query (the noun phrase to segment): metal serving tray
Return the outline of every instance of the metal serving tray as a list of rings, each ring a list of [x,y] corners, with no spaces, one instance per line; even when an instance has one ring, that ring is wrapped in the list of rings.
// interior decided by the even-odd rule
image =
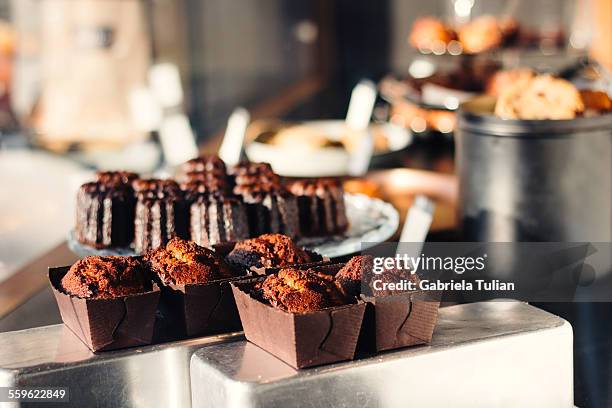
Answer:
[[[191,359],[192,407],[236,408],[275,407],[470,407],[573,407],[572,329],[569,323],[558,317],[523,303],[499,301],[455,306],[440,309],[439,321],[431,345],[405,349],[355,361],[297,371],[256,346],[245,341],[216,345],[199,349]]]

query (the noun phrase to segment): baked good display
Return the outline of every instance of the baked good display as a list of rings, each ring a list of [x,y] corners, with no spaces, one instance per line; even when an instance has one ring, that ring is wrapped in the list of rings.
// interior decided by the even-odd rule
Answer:
[[[200,245],[209,246],[224,242],[241,240],[249,237],[249,229],[247,217],[246,206],[243,202],[227,190],[227,184],[218,182],[218,180],[209,180],[207,181],[191,181],[182,187],[185,192],[185,198],[189,205],[190,235],[191,239]]]
[[[129,183],[135,174],[131,173],[109,172],[97,174],[97,181],[86,183],[79,188],[77,195],[75,234],[77,240],[83,244],[98,248],[130,246],[134,235],[135,198],[132,188]]]
[[[237,242],[231,252],[227,255],[226,260],[230,264],[247,268],[255,267],[260,268],[284,267],[285,266],[312,262],[311,256],[296,244],[290,237],[280,234],[265,234],[258,237],[242,241]]]
[[[229,173],[233,178],[234,184],[233,193],[241,197],[247,208],[247,216],[249,227],[249,232],[252,237],[267,233],[281,233],[295,238],[300,234],[298,216],[297,201],[295,196],[290,193],[280,181],[280,177],[273,172],[269,164],[265,163],[255,163],[245,162],[233,167]]]
[[[495,17],[486,15],[477,18],[462,26],[458,31],[458,37],[464,51],[468,53],[477,53],[497,48],[501,46],[503,42],[503,34],[498,21]]]
[[[300,226],[301,234],[305,236],[316,236],[336,234],[342,234],[348,227],[348,221],[344,201],[344,191],[341,183],[339,180],[328,178],[322,178],[320,179],[304,179],[291,182],[288,187],[290,192],[297,197],[297,204],[299,212]]]
[[[191,284],[207,283],[216,280],[233,277],[231,270],[225,264],[212,250],[200,246],[193,242],[178,238],[173,238],[163,247],[151,250],[146,254],[144,258],[152,270],[159,278],[164,285]]]
[[[73,264],[61,281],[61,287],[67,294],[87,299],[107,299],[147,292],[152,288],[151,281],[147,275],[145,267],[141,260],[131,257],[109,256],[88,256]]]
[[[456,33],[442,21],[434,17],[424,17],[418,18],[413,25],[409,38],[409,43],[414,47],[423,50],[440,50],[444,51],[448,43],[457,38]]]
[[[188,211],[183,192],[175,181],[171,180],[151,179],[138,179],[132,183],[137,200],[136,206],[134,248],[137,253],[142,253],[166,244],[170,239],[176,236],[183,238],[188,238]]]
[[[495,108],[495,114],[504,119],[516,119],[539,120],[549,119],[553,120],[572,119],[584,111],[584,104],[580,94],[574,85],[564,79],[556,78],[550,75],[541,75],[519,81],[505,89],[499,96]]]
[[[350,303],[337,286],[332,276],[313,270],[302,270],[291,268],[280,269],[277,274],[270,275],[254,289],[259,292],[261,298],[274,307],[293,313],[301,313],[314,311]]]

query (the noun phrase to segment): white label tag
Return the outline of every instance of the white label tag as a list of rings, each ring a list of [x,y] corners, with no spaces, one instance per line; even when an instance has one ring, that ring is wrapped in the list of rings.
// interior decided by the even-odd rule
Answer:
[[[362,176],[367,172],[374,150],[373,134],[366,129],[361,132],[360,139],[358,146],[351,154],[348,165],[348,174],[351,176]]]
[[[367,80],[362,80],[354,87],[352,91],[346,118],[346,125],[353,130],[363,130],[367,128],[370,122],[376,99],[377,91],[375,84],[371,81]]]
[[[421,251],[431,225],[435,208],[435,204],[425,196],[417,194],[412,205],[409,209],[403,226],[396,253],[416,257],[420,256]],[[414,243],[421,243],[421,246],[415,246]],[[417,253],[407,253],[413,250]],[[402,243],[407,243],[407,245],[402,245]]]
[[[245,109],[241,107],[235,109],[229,118],[225,134],[219,150],[219,156],[227,165],[235,165],[239,162],[248,125],[250,121],[250,113]]]
[[[198,150],[190,124],[186,116],[182,114],[174,114],[163,119],[159,130],[159,134],[163,152],[167,163],[172,166],[178,165],[188,160],[198,156]]]

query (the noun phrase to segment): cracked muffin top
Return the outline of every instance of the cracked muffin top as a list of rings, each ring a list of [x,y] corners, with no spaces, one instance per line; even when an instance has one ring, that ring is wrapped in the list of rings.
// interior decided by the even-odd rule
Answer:
[[[165,246],[149,251],[145,256],[146,261],[148,262],[153,272],[157,274],[163,283],[167,285],[176,284],[193,284],[204,283],[233,276],[230,270],[223,262],[213,251],[198,245],[193,242],[177,238],[172,238]]]
[[[182,164],[179,168],[178,172],[183,174],[192,173],[200,173],[205,172],[212,173],[218,175],[226,175],[226,166],[222,159],[215,155],[204,155],[199,157],[192,159]]]
[[[137,258],[116,256],[88,256],[74,263],[61,281],[61,286],[66,293],[82,298],[101,299],[106,299],[146,292],[152,289],[151,281],[147,278],[145,265]]]
[[[330,307],[343,305],[349,303],[348,299],[344,296],[334,281],[333,277],[313,270],[300,270],[293,268],[286,268],[281,270],[276,274],[270,275],[255,288],[263,300],[268,302],[272,306],[293,313],[300,313],[314,311]]]
[[[281,234],[265,234],[258,237],[238,242],[226,258],[227,261],[233,264],[248,267],[268,268],[285,266],[311,262],[311,257],[288,236]]]
[[[407,270],[397,269],[385,269],[380,273],[374,273],[374,268],[373,257],[369,255],[360,255],[352,258],[341,268],[335,276],[336,282],[346,295],[356,297],[362,293],[367,296],[386,296],[399,293],[401,291],[385,289],[383,284],[388,283],[398,283],[403,280],[418,282],[418,276]],[[376,289],[376,285],[374,284],[376,280],[380,281],[377,286],[382,289]]]

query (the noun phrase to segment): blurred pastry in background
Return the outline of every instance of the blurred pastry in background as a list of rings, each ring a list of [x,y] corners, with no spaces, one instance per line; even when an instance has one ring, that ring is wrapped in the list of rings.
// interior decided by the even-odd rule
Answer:
[[[518,82],[531,79],[535,76],[535,72],[528,68],[515,68],[517,69],[503,70],[498,71],[488,79],[486,86],[486,92],[488,95],[499,96],[508,86],[512,86]]]
[[[486,15],[477,18],[461,27],[458,31],[458,36],[464,50],[468,53],[477,53],[496,48],[502,45],[503,39],[503,34],[498,21],[495,17]]]
[[[604,113],[612,110],[612,101],[607,93],[602,91],[594,90],[581,90],[580,95],[585,107],[585,116],[590,116],[596,114]]]
[[[456,35],[454,31],[448,27],[440,20],[434,17],[427,16],[417,19],[413,25],[409,38],[409,42],[412,46],[421,50],[445,50],[447,44],[451,41],[456,39]]]
[[[521,80],[505,89],[499,96],[495,108],[495,114],[504,119],[551,120],[573,119],[584,111],[584,105],[580,93],[574,85],[566,80],[547,75],[540,75],[529,79]]]

